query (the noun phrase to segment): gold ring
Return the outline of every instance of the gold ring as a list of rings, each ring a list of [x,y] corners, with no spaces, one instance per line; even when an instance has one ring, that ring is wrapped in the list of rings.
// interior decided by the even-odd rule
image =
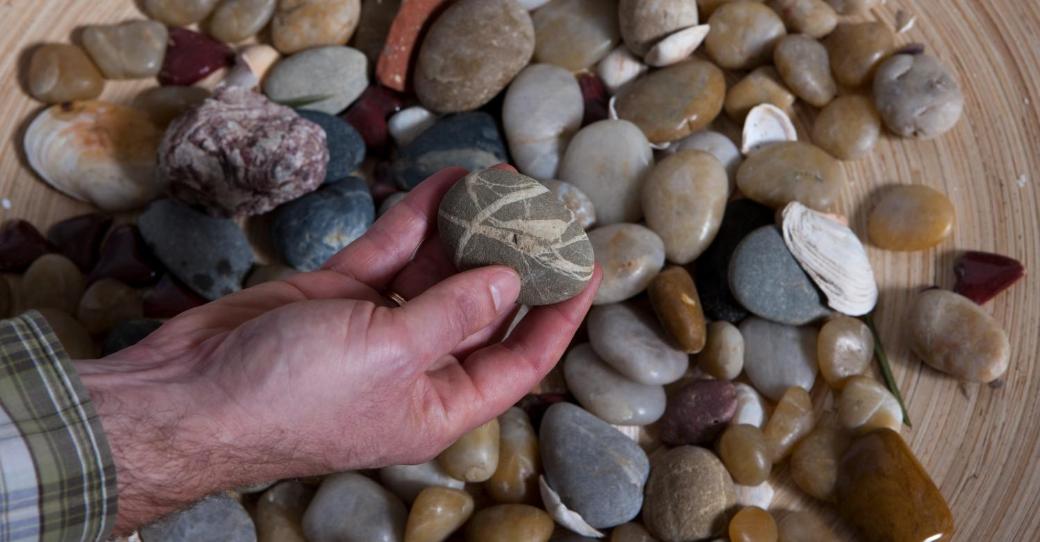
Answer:
[[[392,291],[387,291],[384,295],[399,307],[403,307],[406,303],[406,301],[404,297]]]

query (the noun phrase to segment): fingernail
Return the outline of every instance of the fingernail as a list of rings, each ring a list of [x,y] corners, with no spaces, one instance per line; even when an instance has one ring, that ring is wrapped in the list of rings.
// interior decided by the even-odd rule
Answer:
[[[520,289],[520,282],[518,274],[514,271],[507,268],[496,272],[491,278],[490,283],[490,289],[494,306],[497,312],[501,312],[508,306],[514,304],[518,297]]]

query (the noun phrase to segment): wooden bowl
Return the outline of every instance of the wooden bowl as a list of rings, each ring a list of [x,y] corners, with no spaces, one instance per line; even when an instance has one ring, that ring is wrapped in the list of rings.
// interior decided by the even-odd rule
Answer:
[[[877,188],[891,183],[922,183],[947,193],[957,209],[957,226],[951,238],[934,250],[912,253],[887,252],[870,248],[870,257],[883,289],[876,319],[914,425],[903,433],[950,503],[957,526],[956,541],[1032,540],[1040,529],[1040,367],[1040,284],[1031,276],[985,306],[1009,333],[1014,351],[1010,369],[999,385],[963,384],[926,367],[910,355],[902,331],[910,300],[918,289],[929,285],[953,286],[952,264],[959,251],[969,249],[991,251],[1019,258],[1034,273],[1040,269],[1040,43],[1040,3],[1030,0],[891,0],[874,15],[891,25],[899,8],[918,16],[915,28],[900,37],[901,42],[920,42],[952,66],[965,88],[967,114],[953,131],[934,141],[884,140],[870,159],[845,165],[851,181],[842,194],[842,208],[863,238],[865,216]],[[30,50],[40,42],[68,42],[80,25],[115,22],[141,16],[132,0],[0,0],[0,49],[6,53],[0,62],[0,218],[26,218],[44,230],[56,221],[89,210],[88,206],[57,193],[35,177],[27,168],[20,142],[30,118],[43,107],[25,94],[23,80]],[[830,514],[797,494],[781,471],[774,479],[778,492],[773,511],[809,507]],[[108,84],[103,98],[123,102],[154,81]]]

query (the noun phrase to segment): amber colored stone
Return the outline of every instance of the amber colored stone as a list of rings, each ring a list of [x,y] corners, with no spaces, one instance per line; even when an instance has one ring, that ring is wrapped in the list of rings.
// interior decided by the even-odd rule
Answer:
[[[234,60],[234,53],[228,46],[204,34],[180,27],[169,28],[169,40],[162,66],[158,78],[161,85],[189,86],[218,70],[230,66]]]
[[[111,278],[119,280],[133,287],[141,287],[148,286],[156,282],[160,265],[148,250],[136,226],[127,223],[113,228],[103,243],[98,261],[88,277],[88,284],[102,278]]]
[[[769,449],[763,433],[757,426],[745,424],[733,424],[727,428],[718,441],[718,450],[720,457],[736,483],[748,486],[755,486],[767,480],[772,467],[772,461],[769,455]]]
[[[765,426],[763,431],[768,447],[770,458],[774,464],[780,462],[800,440],[806,436],[812,430],[814,422],[813,406],[808,392],[799,387],[790,387],[785,392]]]
[[[941,493],[898,433],[887,429],[881,429],[856,438],[841,460],[836,490],[839,512],[851,524],[858,528],[865,541],[933,541],[945,539],[954,533],[953,517]]]
[[[205,304],[207,300],[196,293],[169,274],[164,274],[158,283],[144,294],[143,301],[143,313],[146,318],[171,318],[192,308]]]
[[[460,437],[457,441],[440,454],[437,459],[442,468],[452,477],[469,482],[482,482],[488,480],[494,473],[499,462],[500,440],[500,427],[497,419],[493,419],[488,422],[474,429]]]
[[[859,87],[872,81],[875,69],[881,62],[895,47],[894,33],[886,24],[876,21],[867,22],[838,24],[835,30],[823,41],[829,53],[832,71],[838,83],[848,87]]]
[[[70,315],[62,311],[50,308],[43,308],[38,311],[47,321],[70,358],[74,360],[93,359],[98,355],[98,348],[90,334],[82,324]]]
[[[404,542],[441,542],[465,523],[474,512],[474,498],[464,490],[440,487],[427,487],[419,494],[412,505],[405,528]]]
[[[985,303],[1024,277],[1026,273],[1024,266],[1018,261],[1012,258],[998,254],[975,251],[968,251],[958,257],[954,265],[954,272],[956,277],[955,292],[981,305]]]
[[[765,63],[771,58],[775,45],[786,33],[785,26],[779,15],[762,3],[749,0],[739,0],[726,3],[715,10],[707,21],[711,29],[704,43],[705,50],[720,68],[734,70],[750,69]]]
[[[743,122],[749,111],[757,105],[768,103],[776,106],[790,115],[796,96],[784,86],[776,69],[771,66],[763,66],[751,72],[730,88],[726,94],[724,108],[729,117],[738,122]]]
[[[546,512],[532,506],[520,504],[503,504],[479,510],[470,521],[466,530],[466,542],[547,542],[552,535],[555,523]]]
[[[664,143],[680,139],[709,125],[718,115],[722,109],[726,91],[725,79],[722,71],[710,62],[696,58],[688,60],[653,72],[634,81],[622,89],[615,103],[618,117],[636,123],[652,143]]]
[[[812,138],[815,143],[830,154],[842,160],[855,160],[868,156],[875,147],[881,135],[881,119],[871,99],[858,95],[846,95],[833,100],[822,110],[815,120],[812,131]]]
[[[899,185],[886,188],[878,201],[870,212],[868,219],[868,233],[871,242],[882,249],[897,251],[915,251],[930,248],[940,243],[952,232],[955,219],[955,211],[950,199],[935,189],[921,185]]]
[[[101,73],[84,51],[75,45],[63,44],[44,44],[34,50],[30,60],[27,83],[29,93],[35,98],[46,103],[59,103],[78,100],[87,100],[96,98],[101,94],[104,84]]]
[[[23,275],[21,282],[23,310],[49,308],[59,310],[74,316],[84,290],[85,284],[83,275],[72,261],[60,254],[45,254],[32,263]]]
[[[24,220],[16,219],[5,222],[0,229],[0,272],[21,272],[39,257],[51,251],[52,248],[48,242],[32,224]]]
[[[785,513],[778,523],[779,535],[779,542],[840,542],[840,540],[830,527],[821,520],[818,515],[811,512],[799,511]]]
[[[837,400],[839,416],[842,424],[845,428],[858,432],[865,432],[884,427],[897,431],[901,428],[902,420],[902,410],[898,401],[888,389],[879,382],[868,376],[858,375],[848,379]]]
[[[98,259],[102,242],[112,223],[112,217],[98,213],[91,213],[70,218],[55,224],[47,230],[47,239],[59,252],[69,258],[82,272],[87,273],[94,267]]]
[[[582,125],[583,126],[609,118],[609,110],[608,106],[610,97],[607,88],[601,79],[595,74],[586,72],[578,74],[577,78],[582,94],[584,105],[584,111]]]
[[[413,53],[419,41],[422,32],[435,17],[448,0],[402,0],[401,6],[389,28],[383,48],[376,67],[376,75],[380,83],[392,89],[403,92],[409,88],[411,71],[410,67],[414,57]]]
[[[614,528],[611,532],[609,542],[657,542],[647,531],[644,527],[636,523],[626,523]]]
[[[142,296],[140,291],[113,279],[100,279],[92,284],[83,294],[76,312],[77,319],[84,325],[91,334],[98,335],[105,333],[121,321],[140,319],[143,315]]]
[[[767,5],[779,14],[784,22],[789,32],[806,35],[816,38],[820,38],[832,32],[838,22],[838,16],[834,9],[824,0],[769,0]]]
[[[820,500],[833,501],[840,460],[852,440],[850,434],[840,426],[831,415],[821,420],[809,435],[800,441],[793,451],[790,460],[790,473],[797,486],[811,496]]]
[[[617,0],[555,0],[532,13],[536,41],[534,62],[557,65],[576,73],[587,69],[608,54],[619,42],[619,11],[623,11]]]
[[[841,390],[849,377],[862,374],[868,370],[874,354],[874,337],[868,326],[858,319],[845,316],[837,316],[826,323],[821,329],[817,338],[817,358],[821,375],[832,389]]]
[[[520,503],[537,504],[539,497],[538,478],[541,468],[537,435],[526,414],[522,409],[514,407],[499,416],[500,438],[500,447],[498,464],[494,474],[485,484],[486,490],[498,503]]]
[[[754,152],[744,160],[737,172],[737,186],[747,197],[761,204],[775,208],[781,208],[791,201],[797,201],[815,210],[828,212],[836,205],[840,193],[846,183],[846,177],[840,162],[815,145],[799,141],[772,144]]]
[[[707,334],[704,314],[695,285],[691,276],[683,267],[672,266],[659,273],[651,283],[648,290],[652,305],[662,325],[678,346],[687,353],[698,353],[704,348]]]
[[[257,533],[257,542],[306,542],[301,523],[303,513],[315,493],[315,489],[299,481],[291,480],[278,483],[263,493],[256,504],[255,521]]]
[[[343,115],[343,118],[359,132],[365,142],[367,149],[374,155],[383,155],[387,150],[391,141],[387,125],[387,119],[395,113],[401,110],[404,105],[404,99],[394,91],[373,84],[367,88]]]
[[[953,292],[939,289],[929,289],[918,294],[908,314],[906,327],[910,349],[917,356],[934,368],[962,380],[989,383],[1006,373],[1010,360],[1010,342],[1007,334],[996,319],[970,300]]]
[[[730,542],[776,542],[778,538],[778,527],[771,514],[762,508],[754,507],[745,507],[739,511],[731,518],[728,530]]]

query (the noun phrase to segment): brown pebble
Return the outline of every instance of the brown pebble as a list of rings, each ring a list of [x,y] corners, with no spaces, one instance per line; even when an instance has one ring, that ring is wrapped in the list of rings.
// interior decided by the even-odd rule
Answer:
[[[845,174],[840,162],[818,147],[804,142],[782,142],[767,146],[753,153],[744,160],[737,172],[737,185],[747,197],[759,203],[778,209],[793,201],[797,201],[813,209],[824,212],[832,210],[846,181]]]
[[[786,36],[779,41],[774,51],[774,61],[777,71],[786,85],[795,95],[816,107],[823,107],[833,100],[837,92],[837,85],[831,72],[829,56],[826,47],[815,39],[801,34]]]
[[[838,22],[838,16],[834,9],[823,0],[769,0],[767,5],[779,14],[787,27],[789,32],[803,34],[816,38],[820,38],[832,32]]]
[[[28,74],[28,91],[36,99],[50,104],[97,98],[101,94],[104,84],[101,73],[83,50],[74,45],[64,44],[46,44],[38,47],[31,56]]]
[[[466,530],[466,542],[547,542],[552,535],[554,528],[554,522],[546,512],[533,506],[518,504],[504,504],[486,508],[477,512],[470,521]]]
[[[655,71],[628,84],[617,97],[616,106],[618,117],[632,122],[639,126],[651,143],[663,143],[680,139],[709,125],[718,115],[722,108],[726,89],[723,73],[712,63],[694,58],[689,60]]]
[[[797,511],[784,514],[778,523],[779,537],[779,542],[842,542],[831,528],[821,520],[818,514],[805,511]]]
[[[284,54],[289,54],[313,47],[328,45],[341,45],[347,43],[357,27],[360,16],[361,4],[360,0],[279,0],[270,25],[271,40],[274,47]]]
[[[734,480],[739,484],[750,486],[754,486],[766,481],[769,476],[772,466],[772,461],[769,455],[768,445],[762,432],[757,426],[745,424],[732,424],[723,433],[718,442],[718,453]]]
[[[84,291],[85,281],[83,274],[73,262],[63,255],[55,254],[46,254],[35,260],[26,271],[21,282],[23,308],[27,310],[49,308],[54,309],[73,315]]]
[[[683,267],[672,266],[659,273],[651,283],[648,290],[652,305],[662,325],[678,346],[687,353],[698,353],[705,347],[707,330],[703,311],[695,285],[691,276]]]
[[[793,447],[812,430],[814,422],[813,406],[808,392],[799,387],[792,387],[787,389],[767,422],[763,431],[769,450],[770,457],[774,464],[784,459]]]
[[[876,68],[881,62],[894,48],[894,34],[888,26],[880,22],[873,21],[858,23],[840,23],[824,42],[828,50],[833,73],[838,83],[848,87],[859,87],[871,82]]]
[[[955,211],[950,199],[935,189],[922,185],[898,185],[885,188],[882,194],[868,216],[868,230],[870,242],[883,249],[897,251],[914,251],[928,249],[940,243],[952,233],[955,217]]]
[[[744,507],[736,513],[730,521],[728,531],[730,542],[776,542],[778,538],[778,527],[771,514],[760,507]]]
[[[906,327],[912,352],[934,368],[965,381],[986,383],[1000,378],[1007,370],[1010,360],[1010,344],[1007,334],[1001,327],[998,321],[971,300],[953,292],[939,289],[930,289],[918,294],[906,318]]]
[[[94,359],[98,353],[98,349],[90,334],[82,324],[67,313],[51,308],[43,308],[38,311],[47,321],[71,360],[79,360]]]
[[[693,446],[680,446],[655,455],[647,485],[642,518],[648,530],[658,538],[667,541],[701,540],[723,533],[727,525],[727,512],[734,505],[736,497],[733,482],[720,460],[711,451]]]
[[[847,95],[835,99],[822,110],[815,120],[812,133],[813,141],[830,154],[842,160],[855,160],[869,156],[879,140],[881,132],[881,119],[872,102],[869,98],[859,95]]]
[[[790,469],[791,477],[802,491],[817,499],[833,502],[840,460],[851,441],[851,435],[837,423],[833,416],[827,416],[793,449],[790,461]]]
[[[763,66],[751,72],[728,90],[724,105],[725,111],[730,118],[738,122],[742,122],[752,108],[761,104],[768,103],[776,106],[790,115],[792,107],[795,101],[795,96],[782,83],[776,69],[771,66]]]
[[[821,375],[831,389],[839,390],[843,388],[847,379],[853,376],[863,374],[868,371],[874,355],[874,337],[869,327],[860,320],[846,316],[837,316],[826,323],[820,330],[817,340],[817,358]]]
[[[142,292],[114,279],[106,279],[95,281],[83,295],[76,313],[77,318],[92,335],[99,335],[105,333],[117,324],[123,321],[143,318]]]
[[[786,33],[784,23],[777,14],[763,3],[747,0],[737,0],[723,5],[714,11],[708,21],[711,28],[704,45],[709,56],[723,69],[750,69],[765,63],[770,59],[775,45]]]

